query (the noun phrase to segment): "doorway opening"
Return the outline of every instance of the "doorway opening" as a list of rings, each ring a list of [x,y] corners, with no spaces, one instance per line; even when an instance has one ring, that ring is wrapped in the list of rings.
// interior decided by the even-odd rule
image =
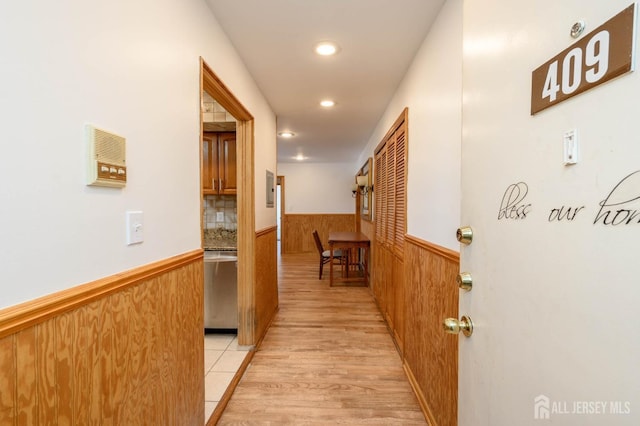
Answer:
[[[278,253],[282,255],[283,224],[284,208],[284,198],[285,180],[284,176],[277,176],[276,195],[276,212],[277,234],[277,239]]]
[[[250,346],[256,344],[255,340],[254,259],[255,214],[253,158],[254,154],[254,118],[204,61],[200,57],[200,94],[206,92],[230,114],[236,119],[236,177],[237,187],[236,191],[237,219],[237,266],[238,340],[239,345]],[[203,144],[200,142],[200,163],[201,177],[203,172]],[[204,248],[204,215],[201,214],[201,228],[202,244]],[[204,191],[200,190],[201,212],[205,209]],[[201,113],[200,118],[200,136],[204,132],[203,118]]]

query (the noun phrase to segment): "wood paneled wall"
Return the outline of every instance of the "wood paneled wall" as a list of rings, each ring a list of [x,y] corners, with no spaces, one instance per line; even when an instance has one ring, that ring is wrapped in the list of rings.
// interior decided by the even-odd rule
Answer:
[[[361,220],[360,223],[360,227],[359,231],[366,235],[369,239],[373,242],[375,238],[375,226],[374,222],[366,220]]]
[[[405,368],[428,418],[435,425],[448,426],[457,424],[458,341],[461,337],[445,333],[442,328],[442,323],[445,318],[451,317],[458,318],[458,304],[459,290],[455,280],[459,270],[459,253],[440,247],[408,235],[405,240],[404,297],[402,304],[404,308],[404,358]]]
[[[355,214],[285,214],[282,219],[283,223],[282,230],[282,252],[287,254],[294,253],[316,252],[316,247],[313,239],[312,232],[317,229],[323,245],[327,246],[328,236],[330,231],[356,231]]]
[[[256,324],[255,331],[256,329],[257,342],[263,337],[278,308],[277,256],[277,227],[273,227],[261,231],[256,234],[256,250],[255,263],[256,279],[255,290],[256,312],[255,316]]]
[[[403,354],[404,334],[404,318],[406,311],[403,304],[405,298],[404,293],[406,284],[404,279],[405,269],[405,260],[397,256],[393,249],[376,241],[373,245],[374,251],[372,274],[372,290],[379,308],[385,319],[393,336],[401,355]]]
[[[202,250],[193,252],[139,268],[0,311],[0,425],[169,424],[204,425],[203,324],[203,271]]]

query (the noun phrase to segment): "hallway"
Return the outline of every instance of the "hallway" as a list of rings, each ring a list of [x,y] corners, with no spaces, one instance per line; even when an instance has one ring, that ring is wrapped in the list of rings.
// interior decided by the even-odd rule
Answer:
[[[278,276],[280,307],[275,319],[233,395],[218,424],[426,424],[416,398],[402,368],[401,360],[368,288],[356,287],[328,287],[328,273],[321,281],[317,280],[318,267],[316,254],[281,255]]]

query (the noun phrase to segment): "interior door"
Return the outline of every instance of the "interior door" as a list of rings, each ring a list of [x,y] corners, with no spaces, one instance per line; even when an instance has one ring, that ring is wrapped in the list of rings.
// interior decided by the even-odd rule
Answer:
[[[219,167],[221,183],[220,188],[220,194],[237,194],[237,186],[236,143],[236,133],[221,133],[218,135],[219,153]]]
[[[461,270],[472,275],[472,289],[460,293],[460,315],[469,315],[475,327],[471,337],[459,336],[459,424],[463,426],[551,424],[574,425],[640,425],[640,333],[636,330],[640,292],[637,267],[640,230],[640,145],[638,135],[640,75],[636,72],[627,73],[534,115],[529,114],[532,94],[531,73],[629,5],[629,1],[540,0],[533,2],[493,1],[464,1],[462,193],[461,224],[473,227],[472,243],[460,246]],[[577,164],[565,165],[563,157],[564,134],[576,129],[579,152]],[[594,57],[604,50],[602,43],[584,54],[583,62],[570,62],[568,69],[575,79],[580,66],[599,72]],[[584,33],[576,39],[569,36],[572,25],[581,18],[587,23]],[[570,89],[574,81],[570,77],[563,83]],[[547,88],[554,89],[552,77]]]

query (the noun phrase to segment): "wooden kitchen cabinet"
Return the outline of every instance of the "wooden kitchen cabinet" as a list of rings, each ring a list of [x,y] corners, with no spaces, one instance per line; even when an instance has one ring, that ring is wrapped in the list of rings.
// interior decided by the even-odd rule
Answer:
[[[203,159],[202,182],[202,189],[204,194],[235,195],[237,190],[236,163],[236,134],[227,132],[223,133],[207,132],[203,132]]]

